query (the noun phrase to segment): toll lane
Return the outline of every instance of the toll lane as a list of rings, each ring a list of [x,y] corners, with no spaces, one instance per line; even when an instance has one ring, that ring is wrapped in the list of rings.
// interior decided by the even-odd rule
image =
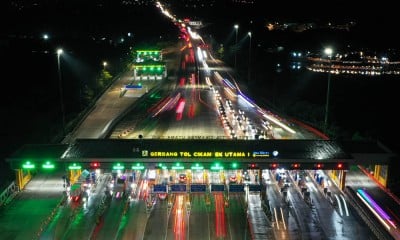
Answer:
[[[211,218],[210,211],[211,211],[210,206],[206,203],[204,194],[192,194],[190,204],[191,205],[190,209],[189,226],[188,239],[195,240],[211,239],[211,233],[210,228],[213,226],[210,226],[210,216]]]
[[[146,216],[143,216],[142,221],[147,222],[145,227],[144,238],[142,239],[166,239],[170,222],[168,217],[170,216],[169,211],[167,205],[167,200],[163,200],[155,199],[154,202],[150,201],[147,206],[148,210]]]
[[[280,239],[278,238],[274,238],[274,234],[272,228],[271,229],[271,224],[261,207],[260,198],[261,197],[257,194],[249,194],[248,197],[248,219],[250,227],[250,229],[251,239],[255,239],[259,240],[264,239]]]
[[[92,238],[99,239],[110,239],[110,237],[114,238],[118,235],[117,234],[122,217],[122,216],[124,209],[126,203],[124,201],[120,201],[120,199],[113,199],[107,210],[106,210],[104,215],[100,218],[100,222],[92,234]]]
[[[227,222],[227,233],[229,237],[228,239],[237,240],[250,240],[251,238],[247,214],[247,209],[245,201],[245,193],[236,194],[229,194],[228,204],[225,209]]]
[[[109,175],[103,174],[98,179],[97,183],[93,184],[93,187],[87,190],[88,192],[88,198],[83,198],[83,193],[80,198],[77,202],[70,198],[67,205],[64,207],[69,208],[69,216],[66,216],[67,221],[66,225],[62,225],[63,221],[61,221],[61,225],[57,226],[54,233],[62,232],[62,238],[71,239],[84,238],[90,235],[95,227],[98,222],[99,224],[100,208],[104,203],[105,199],[104,190],[109,181],[110,177]],[[47,231],[52,231],[51,228]],[[60,228],[65,230],[61,231]]]
[[[146,228],[148,213],[146,213],[146,203],[143,201],[135,200],[130,203],[130,205],[125,214],[122,218],[121,221],[117,237],[117,239],[122,240],[140,239],[144,239],[144,232]]]

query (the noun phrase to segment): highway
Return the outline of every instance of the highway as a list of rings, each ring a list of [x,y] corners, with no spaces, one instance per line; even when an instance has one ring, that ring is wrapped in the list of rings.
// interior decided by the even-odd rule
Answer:
[[[137,171],[101,169],[101,173],[92,184],[87,201],[75,202],[68,197],[62,178],[63,173],[51,174],[37,174],[10,204],[0,217],[0,229],[7,239],[162,239],[168,240],[203,239],[348,239],[375,239],[372,232],[358,215],[343,193],[323,172],[305,171],[246,169],[232,170],[146,169]],[[296,124],[268,110],[256,105],[239,87],[229,69],[213,58],[211,52],[206,51],[207,59],[199,57],[198,40],[193,39],[189,42],[180,41],[178,46],[170,49],[173,53],[169,62],[173,73],[160,82],[144,82],[149,91],[141,97],[124,96],[120,90],[122,85],[132,81],[130,72],[123,73],[108,89],[85,119],[63,142],[71,142],[79,138],[98,138],[123,139],[146,138],[177,139],[206,138],[240,139],[252,141],[267,141],[271,139],[319,139],[320,137]],[[377,188],[373,181],[365,181],[366,176],[348,171],[347,185],[355,189],[366,188],[374,198],[381,199],[380,205],[393,216],[399,216],[398,204]],[[169,191],[165,200],[154,192],[154,185],[180,185],[187,188],[182,191]],[[122,197],[110,186],[117,177],[126,177],[127,186]],[[206,185],[206,191],[193,193],[188,191],[193,183]],[[243,191],[233,192],[232,184],[243,186]],[[212,190],[213,186],[223,186],[223,190]],[[258,191],[250,191],[251,186],[260,187]],[[18,231],[19,227],[27,230]],[[230,182],[233,175],[236,179]],[[325,183],[319,182],[322,177]]]

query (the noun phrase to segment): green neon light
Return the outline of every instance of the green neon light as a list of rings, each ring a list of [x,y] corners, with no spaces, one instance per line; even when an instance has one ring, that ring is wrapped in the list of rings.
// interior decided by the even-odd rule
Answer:
[[[139,163],[137,163],[137,164],[132,166],[132,169],[137,170],[143,170],[145,167]]]
[[[123,170],[124,168],[124,166],[119,163],[116,163],[118,164],[113,166],[113,170]]]
[[[232,163],[232,168],[237,168],[238,166],[238,164],[236,163]]]
[[[160,52],[159,50],[138,50],[135,52],[140,53],[155,53],[156,54]]]
[[[147,67],[151,69],[152,69],[156,68],[160,70],[164,68],[166,66],[162,65],[136,65],[135,67],[140,69],[141,68],[144,70],[146,70]]]
[[[180,170],[184,169],[184,166],[181,166],[180,163],[176,163],[176,165],[171,167],[173,168],[171,169],[176,170]]]
[[[219,165],[219,163],[214,164],[216,165],[211,166],[211,170],[223,170],[224,169],[223,166]]]
[[[182,166],[172,166],[172,169],[175,170],[182,170],[185,168]]]
[[[159,162],[158,167],[164,170],[168,169],[167,168],[167,166],[166,166],[161,163],[160,164]]]
[[[56,166],[48,161],[42,165],[42,168],[47,169],[54,169],[55,167]]]
[[[204,167],[200,165],[197,163],[196,162],[195,166],[192,166],[191,169],[194,170],[203,170],[204,168]]]
[[[26,163],[21,166],[25,169],[34,169],[35,167],[36,166],[29,161],[26,162]]]
[[[81,166],[76,164],[77,163],[74,163],[68,167],[70,170],[77,170],[81,169]]]

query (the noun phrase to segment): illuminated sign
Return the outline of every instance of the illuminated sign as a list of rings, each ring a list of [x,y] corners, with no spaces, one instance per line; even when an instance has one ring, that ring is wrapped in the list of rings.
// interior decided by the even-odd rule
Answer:
[[[68,167],[70,170],[77,170],[81,169],[81,166],[76,164],[77,163],[74,163]]]
[[[178,163],[175,164],[177,165],[172,166],[172,169],[175,170],[183,170],[184,168],[184,166],[183,166]]]
[[[254,156],[252,157],[270,157],[270,153],[267,151],[254,151],[252,155]]]
[[[269,151],[262,150],[254,151],[161,151],[142,149],[141,150],[137,149],[136,152],[141,152],[141,157],[160,158],[267,158],[276,157],[273,152]]]
[[[261,155],[256,155],[249,152],[235,152],[231,151],[221,152],[196,152],[198,151],[190,152],[183,152],[173,151],[169,152],[161,151],[151,151],[143,150],[142,153],[142,157],[175,157],[196,158],[226,158],[257,157],[261,157]],[[268,155],[263,155],[266,156]]]
[[[26,163],[21,166],[25,169],[34,169],[35,167],[35,165],[29,161],[26,162]]]
[[[196,165],[191,167],[192,170],[202,170],[205,168],[197,163],[196,164]]]
[[[199,192],[206,192],[206,188],[207,188],[205,184],[191,184],[190,187],[190,192],[194,193]]]
[[[225,190],[225,185],[221,184],[212,184],[211,187],[211,192],[224,192]]]
[[[244,185],[242,184],[229,184],[229,192],[245,192],[244,187]]]
[[[260,192],[261,190],[261,185],[259,184],[249,184],[248,187],[249,192]]]
[[[186,192],[186,185],[184,184],[173,184],[171,185],[170,186],[170,191],[173,192]]]
[[[189,25],[194,26],[202,26],[203,25],[201,21],[189,21]]]
[[[167,191],[167,185],[157,184],[155,184],[153,188],[153,192],[156,193],[166,193]]]
[[[54,169],[55,167],[55,165],[48,161],[46,161],[42,166],[42,168],[47,169]]]
[[[117,164],[113,166],[113,170],[123,170],[124,168],[124,166],[119,163],[117,163]]]
[[[144,165],[143,165],[139,163],[137,163],[137,164],[132,166],[131,168],[135,170],[143,170],[145,168]]]

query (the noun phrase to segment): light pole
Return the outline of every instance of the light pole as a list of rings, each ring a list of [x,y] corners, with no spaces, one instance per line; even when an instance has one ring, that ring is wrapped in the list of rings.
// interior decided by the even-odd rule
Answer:
[[[63,98],[62,78],[61,71],[60,60],[60,56],[63,52],[63,50],[61,49],[57,49],[57,56],[58,70],[59,86],[59,90],[60,102],[62,117],[62,128],[63,138],[65,135],[65,114]]]
[[[326,134],[328,127],[328,118],[329,108],[330,92],[331,76],[331,72],[332,62],[331,64],[333,49],[331,48],[325,48],[324,52],[329,58],[328,77],[327,85],[326,104],[325,108],[324,125],[324,131]]]
[[[248,65],[249,63],[248,70],[248,82],[250,82],[251,74],[251,47],[252,33],[250,32],[248,32],[248,35],[250,39],[249,44],[249,58]]]
[[[238,30],[239,26],[240,25],[236,24],[234,26],[236,34],[235,45],[235,53],[234,66],[236,71],[237,63],[237,52],[238,48],[237,44],[238,38]]]

